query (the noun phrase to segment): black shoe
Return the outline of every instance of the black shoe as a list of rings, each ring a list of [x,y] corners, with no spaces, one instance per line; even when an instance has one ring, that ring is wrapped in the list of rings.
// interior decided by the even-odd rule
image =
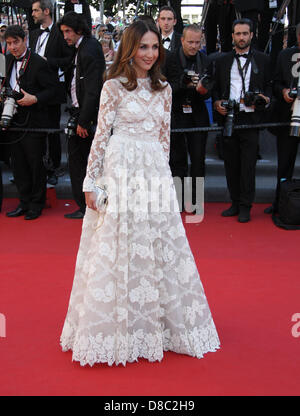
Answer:
[[[239,211],[238,220],[241,223],[245,223],[250,221],[250,207],[242,206]]]
[[[235,216],[239,214],[239,207],[237,205],[233,204],[232,204],[230,208],[222,212],[221,215],[224,217],[228,217]]]
[[[39,211],[30,210],[28,211],[27,212],[25,216],[25,220],[33,220],[38,218],[41,214],[41,212]]]
[[[26,214],[27,210],[26,210],[19,206],[20,207],[18,207],[13,211],[7,212],[6,215],[8,217],[18,217],[23,215]]]
[[[82,219],[84,217],[84,213],[80,210],[78,210],[74,212],[69,214],[65,214],[64,217],[70,219]]]
[[[57,185],[58,181],[58,177],[53,173],[52,174],[48,176],[47,181],[48,184],[53,186]]]

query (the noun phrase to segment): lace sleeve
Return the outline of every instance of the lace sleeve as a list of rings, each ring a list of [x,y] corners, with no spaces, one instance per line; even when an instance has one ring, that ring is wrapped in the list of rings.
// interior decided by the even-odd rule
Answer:
[[[168,86],[163,90],[164,98],[164,111],[160,132],[159,139],[167,158],[168,161],[169,159],[170,143],[170,123],[171,115],[172,95],[172,91],[170,85],[166,85]]]
[[[101,176],[103,168],[103,162],[105,151],[110,135],[119,102],[118,86],[116,80],[107,80],[104,84],[101,94],[96,133],[92,143],[88,161],[86,176],[83,183],[83,192],[93,191],[96,179]]]

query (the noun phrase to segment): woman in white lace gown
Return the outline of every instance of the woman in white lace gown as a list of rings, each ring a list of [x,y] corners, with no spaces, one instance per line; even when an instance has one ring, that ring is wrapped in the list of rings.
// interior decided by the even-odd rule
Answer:
[[[61,337],[62,351],[73,350],[73,359],[82,365],[100,363],[116,364],[137,361],[140,356],[150,361],[162,360],[164,351],[171,351],[199,358],[205,353],[214,351],[219,348],[219,339],[182,223],[168,162],[170,127],[171,87],[164,81],[159,70],[163,57],[163,50],[157,29],[139,20],[125,30],[117,55],[101,94],[97,131],[92,145],[83,189],[86,193],[87,209],[84,219],[72,291],[68,310]],[[108,187],[108,206],[103,218],[95,209],[95,185],[98,179]]]

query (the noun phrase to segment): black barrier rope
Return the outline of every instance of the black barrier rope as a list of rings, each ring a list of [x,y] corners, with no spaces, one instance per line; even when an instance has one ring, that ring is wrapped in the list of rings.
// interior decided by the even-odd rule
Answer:
[[[272,127],[281,127],[290,126],[290,122],[286,122],[284,123],[265,123],[261,124],[245,125],[236,125],[232,128],[235,130],[248,129],[262,129]],[[215,126],[211,126],[213,127],[202,127],[183,129],[171,129],[171,132],[176,133],[192,132],[219,131],[223,131],[223,127]]]
[[[268,123],[248,125],[236,125],[232,128],[235,130],[248,129],[262,129],[272,127],[283,127],[290,126],[290,122],[283,123]],[[16,128],[10,128],[6,130],[1,130],[4,132],[31,132],[51,134],[54,133],[60,133],[66,131],[63,129],[50,129]],[[201,127],[189,128],[171,129],[172,134],[173,133],[197,132],[223,131],[223,127],[214,126],[208,127]]]

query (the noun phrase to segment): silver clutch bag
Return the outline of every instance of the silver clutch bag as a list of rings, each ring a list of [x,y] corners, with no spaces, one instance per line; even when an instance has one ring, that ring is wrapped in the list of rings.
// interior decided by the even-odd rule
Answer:
[[[95,191],[97,196],[96,199],[96,203],[97,211],[101,213],[103,213],[107,210],[106,209],[108,202],[108,196],[107,189],[106,185],[95,185]]]

